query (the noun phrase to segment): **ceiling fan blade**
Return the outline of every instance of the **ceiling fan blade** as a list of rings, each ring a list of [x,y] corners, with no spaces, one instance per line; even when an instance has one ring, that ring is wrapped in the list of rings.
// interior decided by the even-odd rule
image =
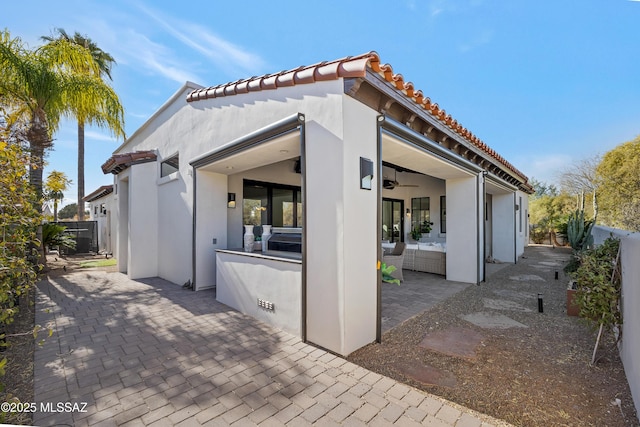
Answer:
[[[395,181],[388,179],[384,179],[383,182],[383,188],[391,190],[395,188],[398,184],[397,181]]]

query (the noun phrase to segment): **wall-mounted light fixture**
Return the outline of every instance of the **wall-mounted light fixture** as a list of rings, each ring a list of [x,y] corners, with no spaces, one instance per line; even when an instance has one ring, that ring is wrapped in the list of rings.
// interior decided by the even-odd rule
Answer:
[[[372,186],[372,180],[374,175],[373,170],[373,163],[371,160],[361,157],[360,158],[360,189],[371,190]]]
[[[406,215],[409,219],[411,216],[410,209],[408,208],[406,208]]]
[[[230,208],[236,208],[236,194],[234,193],[228,193],[228,203],[227,207]]]

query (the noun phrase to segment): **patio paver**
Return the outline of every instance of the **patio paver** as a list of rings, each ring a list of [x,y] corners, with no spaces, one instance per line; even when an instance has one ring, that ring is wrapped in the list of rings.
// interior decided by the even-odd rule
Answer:
[[[161,279],[129,280],[124,274],[90,271],[49,278],[38,283],[36,323],[43,325],[52,321],[56,332],[34,354],[35,398],[37,404],[76,403],[86,411],[36,412],[33,423],[41,426],[63,424],[78,426],[136,425],[140,426],[173,425],[412,425],[418,423],[461,427],[473,425],[486,427],[505,424],[367,370],[325,351],[304,343],[300,339],[235,311],[217,302],[213,291],[190,292]]]

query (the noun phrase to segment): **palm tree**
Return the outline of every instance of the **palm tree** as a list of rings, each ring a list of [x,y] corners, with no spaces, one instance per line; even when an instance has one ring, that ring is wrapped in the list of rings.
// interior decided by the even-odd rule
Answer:
[[[64,197],[64,193],[62,193],[68,189],[68,186],[72,181],[68,179],[64,172],[54,170],[49,173],[45,185],[46,194],[45,192],[45,198],[53,201],[54,211],[53,209],[54,217],[54,222],[58,222],[58,204]]]
[[[56,28],[57,37],[49,36],[40,37],[45,41],[52,42],[59,40],[63,40],[83,47],[89,51],[93,60],[99,71],[100,78],[106,77],[112,81],[111,68],[115,61],[113,57],[108,53],[99,48],[91,39],[76,32],[71,37],[63,28]],[[78,165],[77,188],[78,210],[78,221],[84,221],[84,203],[82,203],[85,194],[84,175],[84,144],[85,134],[84,130],[85,126],[86,118],[82,117],[77,117],[78,135]],[[89,66],[86,71],[90,75],[95,71]]]
[[[124,110],[115,91],[99,77],[99,71],[89,51],[83,47],[61,40],[49,43],[34,50],[29,49],[19,38],[12,38],[8,30],[0,31],[0,106],[7,114],[9,124],[22,123],[26,129],[26,140],[31,158],[29,169],[29,180],[39,199],[37,208],[40,213],[42,209],[43,185],[42,178],[45,152],[53,146],[52,136],[58,128],[62,116],[82,117],[85,122],[108,128],[117,136],[124,136]],[[93,69],[91,74],[81,70]],[[40,228],[37,237],[42,237]]]

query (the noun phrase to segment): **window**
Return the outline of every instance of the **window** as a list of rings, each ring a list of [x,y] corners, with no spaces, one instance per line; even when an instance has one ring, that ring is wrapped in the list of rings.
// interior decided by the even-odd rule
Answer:
[[[418,198],[411,198],[411,210],[412,230],[419,226],[421,233],[427,233],[431,231],[430,212],[430,197],[422,197]]]
[[[179,170],[179,155],[177,154],[161,162],[161,169],[160,173],[161,177],[167,176]]]
[[[522,197],[519,197],[519,202],[517,208],[518,206],[519,214],[519,232],[522,233],[523,226],[523,222],[522,201]]]
[[[445,232],[446,234],[446,196],[440,196],[440,232],[444,234]]]
[[[297,187],[271,183],[260,182],[245,180],[243,190],[243,220],[245,225],[250,224],[257,225],[270,224],[276,227],[302,227],[302,200],[301,189]]]

